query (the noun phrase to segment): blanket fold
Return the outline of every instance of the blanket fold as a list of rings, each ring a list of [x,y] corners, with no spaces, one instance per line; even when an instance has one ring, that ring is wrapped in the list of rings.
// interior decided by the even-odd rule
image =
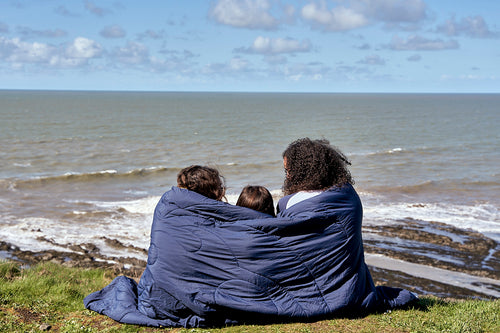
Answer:
[[[362,207],[355,190],[349,185],[342,188],[332,189],[280,212],[277,218],[245,208],[210,199],[191,191],[174,187],[163,195],[155,209],[147,266],[138,284],[126,277],[120,276],[102,290],[92,293],[84,299],[84,307],[108,316],[118,322],[152,326],[187,327],[210,327],[230,324],[267,322],[289,320],[311,320],[339,315],[355,315],[402,306],[415,299],[414,295],[403,289],[375,286],[364,260],[361,233]]]

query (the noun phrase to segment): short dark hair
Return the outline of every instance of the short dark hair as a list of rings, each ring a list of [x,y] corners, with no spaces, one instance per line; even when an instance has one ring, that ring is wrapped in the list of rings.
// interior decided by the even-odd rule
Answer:
[[[249,185],[244,187],[237,201],[236,205],[250,208],[270,215],[275,216],[274,204],[272,196],[268,189],[262,186],[255,186]]]
[[[180,171],[177,176],[177,181],[178,187],[187,189],[198,193],[215,200],[221,200],[225,194],[225,188],[224,179],[216,169],[205,166],[196,165],[192,165],[185,168]]]
[[[354,181],[347,166],[351,164],[342,152],[337,148],[330,145],[329,141],[324,139],[316,140],[312,140],[308,138],[302,138],[291,143],[283,153],[283,158],[285,162],[286,177],[283,186],[283,190],[286,195],[295,193],[300,191],[323,190],[336,186],[339,187],[348,184],[354,185]]]

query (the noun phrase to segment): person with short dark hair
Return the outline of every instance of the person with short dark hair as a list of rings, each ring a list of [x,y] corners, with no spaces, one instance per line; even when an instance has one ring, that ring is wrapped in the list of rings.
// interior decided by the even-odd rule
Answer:
[[[196,165],[192,165],[185,168],[180,171],[177,176],[177,183],[178,187],[193,191],[215,200],[221,201],[225,195],[225,188],[224,179],[216,169],[205,166]]]
[[[265,213],[275,217],[275,212],[273,198],[271,194],[268,189],[262,186],[255,186],[249,185],[244,187],[237,201],[236,205],[245,207]]]

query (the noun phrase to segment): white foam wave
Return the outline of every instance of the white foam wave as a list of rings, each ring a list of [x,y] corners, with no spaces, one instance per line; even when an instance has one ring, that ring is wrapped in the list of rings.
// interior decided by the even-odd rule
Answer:
[[[399,152],[403,151],[403,148],[398,148],[400,147],[392,149],[391,149],[387,151],[386,152],[390,154]]]
[[[392,148],[383,150],[371,151],[357,153],[353,153],[350,155],[355,156],[368,156],[384,154],[392,154],[406,151],[407,150],[401,147],[394,147],[396,148]]]
[[[36,217],[20,218],[10,217],[6,224],[3,224],[0,230],[0,240],[13,244],[22,250],[41,251],[53,249],[61,251],[70,251],[66,246],[74,244],[94,243],[104,255],[121,257],[126,256],[134,257],[145,260],[144,253],[132,250],[116,249],[107,245],[105,239],[117,239],[126,246],[130,245],[142,249],[148,249],[150,238],[149,238],[153,212],[159,197],[148,197],[141,200],[109,202],[86,202],[93,206],[92,213],[95,213],[95,209],[106,212],[111,212],[123,209],[130,214],[121,214],[117,216],[110,213],[109,217],[90,218],[83,220],[65,220]],[[72,213],[78,216],[90,215],[88,211],[76,210]]]
[[[364,204],[364,221],[369,224],[375,225],[391,223],[410,218],[417,220],[439,222],[457,227],[461,229],[469,229],[484,234],[500,243],[500,212],[496,206],[489,204],[465,205],[450,204],[410,203],[374,203],[374,204]]]
[[[84,173],[74,172],[68,172],[64,173],[64,176],[75,176],[94,175],[103,175],[112,174],[116,174],[119,172],[116,170],[112,169],[108,169],[106,170],[102,170],[97,172],[87,173],[89,174]],[[40,179],[43,178],[45,177],[40,177]],[[55,177],[57,177],[56,175]]]
[[[68,251],[64,245],[73,244],[93,243],[100,248],[102,253],[109,256],[129,256],[144,259],[144,254],[131,250],[115,249],[108,246],[103,238],[116,239],[126,245],[132,245],[139,248],[147,249],[149,245],[149,237],[154,209],[159,200],[160,196],[151,196],[136,200],[105,202],[85,202],[88,206],[72,210],[75,218],[68,220],[54,218],[32,217],[22,218],[4,215],[2,226],[0,230],[0,239],[13,244],[24,250],[39,251],[51,249]],[[379,202],[375,196],[362,194],[364,205],[364,220],[366,226],[395,223],[408,218],[417,220],[441,222],[463,229],[469,229],[482,233],[500,243],[500,213],[497,206],[489,204],[479,204],[475,205],[395,203]],[[235,204],[240,193],[231,193],[226,196],[229,203]],[[280,189],[272,191],[276,203],[282,193]],[[109,215],[94,215],[100,211],[110,213]]]
[[[33,165],[29,162],[25,163],[13,163],[14,166],[23,168],[27,168],[32,166]]]
[[[124,209],[128,212],[138,214],[152,214],[156,205],[161,197],[158,196],[152,196],[136,200],[128,201],[101,202],[91,202],[96,206],[101,208],[110,209]]]

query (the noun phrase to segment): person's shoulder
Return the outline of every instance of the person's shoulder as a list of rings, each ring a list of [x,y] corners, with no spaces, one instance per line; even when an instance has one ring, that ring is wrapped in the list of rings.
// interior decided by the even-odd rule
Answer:
[[[290,199],[294,194],[290,194],[285,196],[280,199],[279,200],[277,206],[277,213],[281,212],[285,210],[288,202]]]
[[[358,194],[354,188],[351,184],[348,183],[341,186],[332,187],[323,193],[318,199],[331,202],[343,202],[360,203],[360,198]]]
[[[329,194],[334,194],[336,193],[341,194],[356,193],[355,189],[354,188],[351,184],[347,183],[342,185],[336,186],[334,186],[324,191],[324,193]]]

